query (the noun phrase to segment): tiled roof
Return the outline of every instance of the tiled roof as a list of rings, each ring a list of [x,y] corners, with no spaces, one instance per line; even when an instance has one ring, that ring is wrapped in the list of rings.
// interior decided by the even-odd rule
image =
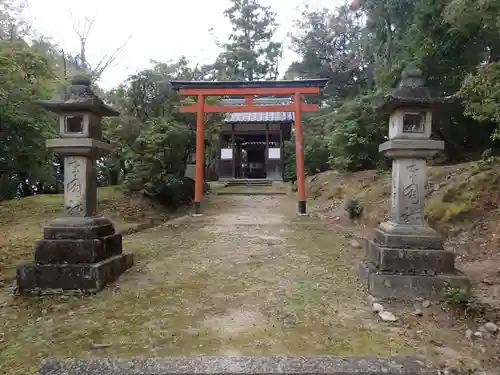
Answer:
[[[249,113],[228,113],[224,121],[226,123],[291,123],[294,119],[294,112],[251,112]],[[258,99],[254,99],[254,104],[259,105],[268,105],[291,104],[292,102],[290,98],[260,98]],[[223,105],[244,105],[244,99],[223,99]]]

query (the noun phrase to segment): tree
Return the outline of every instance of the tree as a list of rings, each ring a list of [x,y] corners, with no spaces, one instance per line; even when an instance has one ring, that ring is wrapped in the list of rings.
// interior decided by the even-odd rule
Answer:
[[[216,72],[215,78],[219,79],[242,80],[277,79],[278,75],[278,63],[282,53],[282,44],[272,40],[277,27],[275,20],[276,14],[267,6],[262,6],[258,0],[232,0],[232,6],[225,10],[224,14],[229,20],[232,26],[232,31],[227,42],[220,46],[225,50],[219,56],[213,66]]]
[[[126,82],[107,94],[107,99],[122,112],[120,118],[106,120],[105,136],[115,147],[115,152],[106,158],[103,163],[104,175],[108,176],[108,182],[114,184],[124,181],[129,190],[143,190],[155,196],[161,196],[165,204],[176,205],[188,199],[184,192],[190,193],[191,186],[184,177],[187,160],[195,149],[195,118],[193,113],[179,113],[178,108],[183,104],[192,102],[192,98],[181,99],[177,93],[172,91],[168,82],[172,80],[185,80],[194,79],[203,73],[198,67],[190,68],[189,63],[184,57],[176,61],[166,63],[154,62],[153,69],[146,69],[131,76]],[[216,124],[220,123],[220,114],[207,119],[206,138],[208,146],[218,137]]]
[[[332,12],[326,8],[319,11],[311,11],[307,8],[302,14],[302,18],[295,22],[295,30],[291,34],[293,49],[302,59],[291,64],[286,74],[288,78],[329,78],[329,84],[325,95],[341,98],[353,97],[370,86],[372,81],[370,66],[371,61],[366,37],[361,20],[362,12],[352,10],[346,6],[342,6]]]
[[[69,55],[72,64],[77,67],[77,71],[86,73],[93,81],[98,81],[106,69],[107,69],[114,63],[116,59],[121,53],[127,44],[131,37],[130,35],[123,44],[118,47],[110,54],[105,54],[95,65],[90,63],[87,56],[88,44],[88,40],[93,24],[94,26],[95,18],[84,17],[83,19],[73,24],[74,31],[78,37],[80,44],[80,51],[74,56]]]
[[[288,78],[303,77],[329,77],[330,81],[320,100],[322,110],[304,119],[306,130],[305,144],[313,138],[327,143],[330,163],[333,168],[352,169],[370,168],[386,163],[376,149],[386,133],[387,116],[379,116],[372,108],[379,94],[385,94],[399,83],[402,70],[411,65],[421,69],[433,94],[440,96],[457,95],[463,100],[465,111],[472,119],[464,116],[459,105],[443,113],[438,109],[433,117],[433,137],[445,140],[445,151],[449,160],[459,160],[471,152],[477,153],[491,146],[492,122],[500,121],[495,104],[500,99],[497,88],[496,44],[500,39],[499,24],[500,6],[497,0],[452,0],[448,2],[432,0],[355,0],[351,5],[328,10],[312,11],[306,8],[292,35],[293,48],[301,57],[288,68]],[[485,122],[481,127],[477,120]]]
[[[0,41],[0,134],[2,141],[0,145],[0,169],[5,171],[2,176],[2,190],[0,194],[0,198],[10,198],[15,192],[15,186],[19,183],[24,184],[24,191],[29,191],[29,182],[33,183],[47,178],[51,171],[50,158],[45,146],[45,140],[49,137],[55,135],[55,120],[35,104],[36,100],[47,97],[52,93],[46,83],[53,78],[52,72],[46,58],[32,51],[24,41]]]
[[[499,83],[500,75],[500,3],[494,0],[453,0],[447,6],[444,13],[444,20],[454,29],[475,39],[478,47],[482,53],[478,55],[477,68],[469,73],[462,82],[458,95],[463,101],[465,114],[482,123],[481,129],[487,129],[489,124],[497,124],[496,129],[492,136],[492,140],[500,140],[500,112],[497,107],[500,99],[500,87]]]
[[[25,1],[4,0],[0,0],[0,40],[9,40],[11,41],[23,39],[28,33],[30,29],[29,25],[21,19],[20,14],[26,5]]]

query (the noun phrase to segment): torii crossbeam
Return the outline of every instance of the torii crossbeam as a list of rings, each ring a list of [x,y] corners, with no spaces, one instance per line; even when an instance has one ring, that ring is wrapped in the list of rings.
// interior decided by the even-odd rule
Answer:
[[[302,95],[317,94],[327,85],[327,79],[308,79],[306,80],[271,81],[171,81],[172,87],[179,92],[181,96],[197,96],[197,104],[181,107],[180,112],[193,112],[197,114],[196,139],[196,168],[195,191],[195,214],[201,214],[201,201],[203,193],[204,138],[205,130],[204,118],[205,113],[222,112],[294,112],[296,158],[298,214],[306,214],[306,199],[304,175],[304,167],[302,143],[303,143],[302,112],[318,111],[319,106],[302,103]],[[205,103],[206,96],[215,96],[220,97],[237,96],[245,98],[245,104],[233,106],[227,105],[209,105]],[[255,105],[254,96],[293,96],[293,103],[280,105]]]

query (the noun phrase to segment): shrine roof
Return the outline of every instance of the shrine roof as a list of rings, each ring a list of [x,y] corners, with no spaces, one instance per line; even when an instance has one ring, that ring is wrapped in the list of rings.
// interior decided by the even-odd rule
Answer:
[[[244,112],[242,113],[234,112],[232,113],[227,113],[223,123],[280,123],[289,124],[294,121],[294,112]],[[292,102],[291,98],[254,98],[254,104],[259,105],[270,105],[291,104]],[[244,105],[244,99],[222,99],[222,105]]]

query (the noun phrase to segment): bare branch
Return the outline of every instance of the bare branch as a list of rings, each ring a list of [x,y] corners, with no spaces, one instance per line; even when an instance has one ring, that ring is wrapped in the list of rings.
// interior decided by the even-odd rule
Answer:
[[[79,59],[79,69],[85,71],[90,74],[93,80],[98,80],[106,69],[110,67],[116,59],[120,53],[122,53],[132,36],[131,34],[123,44],[118,47],[111,55],[105,54],[95,66],[93,67],[87,59],[87,54],[88,40],[91,30],[96,18],[95,17],[84,17],[82,26],[79,20],[78,22],[73,21],[73,29],[79,39],[80,45],[80,50],[79,55],[76,56],[77,62]],[[71,11],[70,14],[72,16]]]
[[[95,16],[91,18],[84,17],[84,22],[82,27],[79,20],[77,23],[73,22],[73,29],[79,39],[80,45],[80,53],[78,57],[80,61],[79,68],[82,70],[91,70],[89,62],[87,60],[87,54],[86,56],[88,38],[93,25],[95,21]],[[70,15],[73,19],[71,11],[70,12]]]
[[[124,43],[117,48],[115,50],[108,59],[107,56],[108,55],[104,55],[95,68],[92,69],[93,74],[92,74],[95,79],[99,79],[103,72],[113,64],[118,56],[122,53],[125,47],[131,39],[132,35],[129,35],[129,36]]]

